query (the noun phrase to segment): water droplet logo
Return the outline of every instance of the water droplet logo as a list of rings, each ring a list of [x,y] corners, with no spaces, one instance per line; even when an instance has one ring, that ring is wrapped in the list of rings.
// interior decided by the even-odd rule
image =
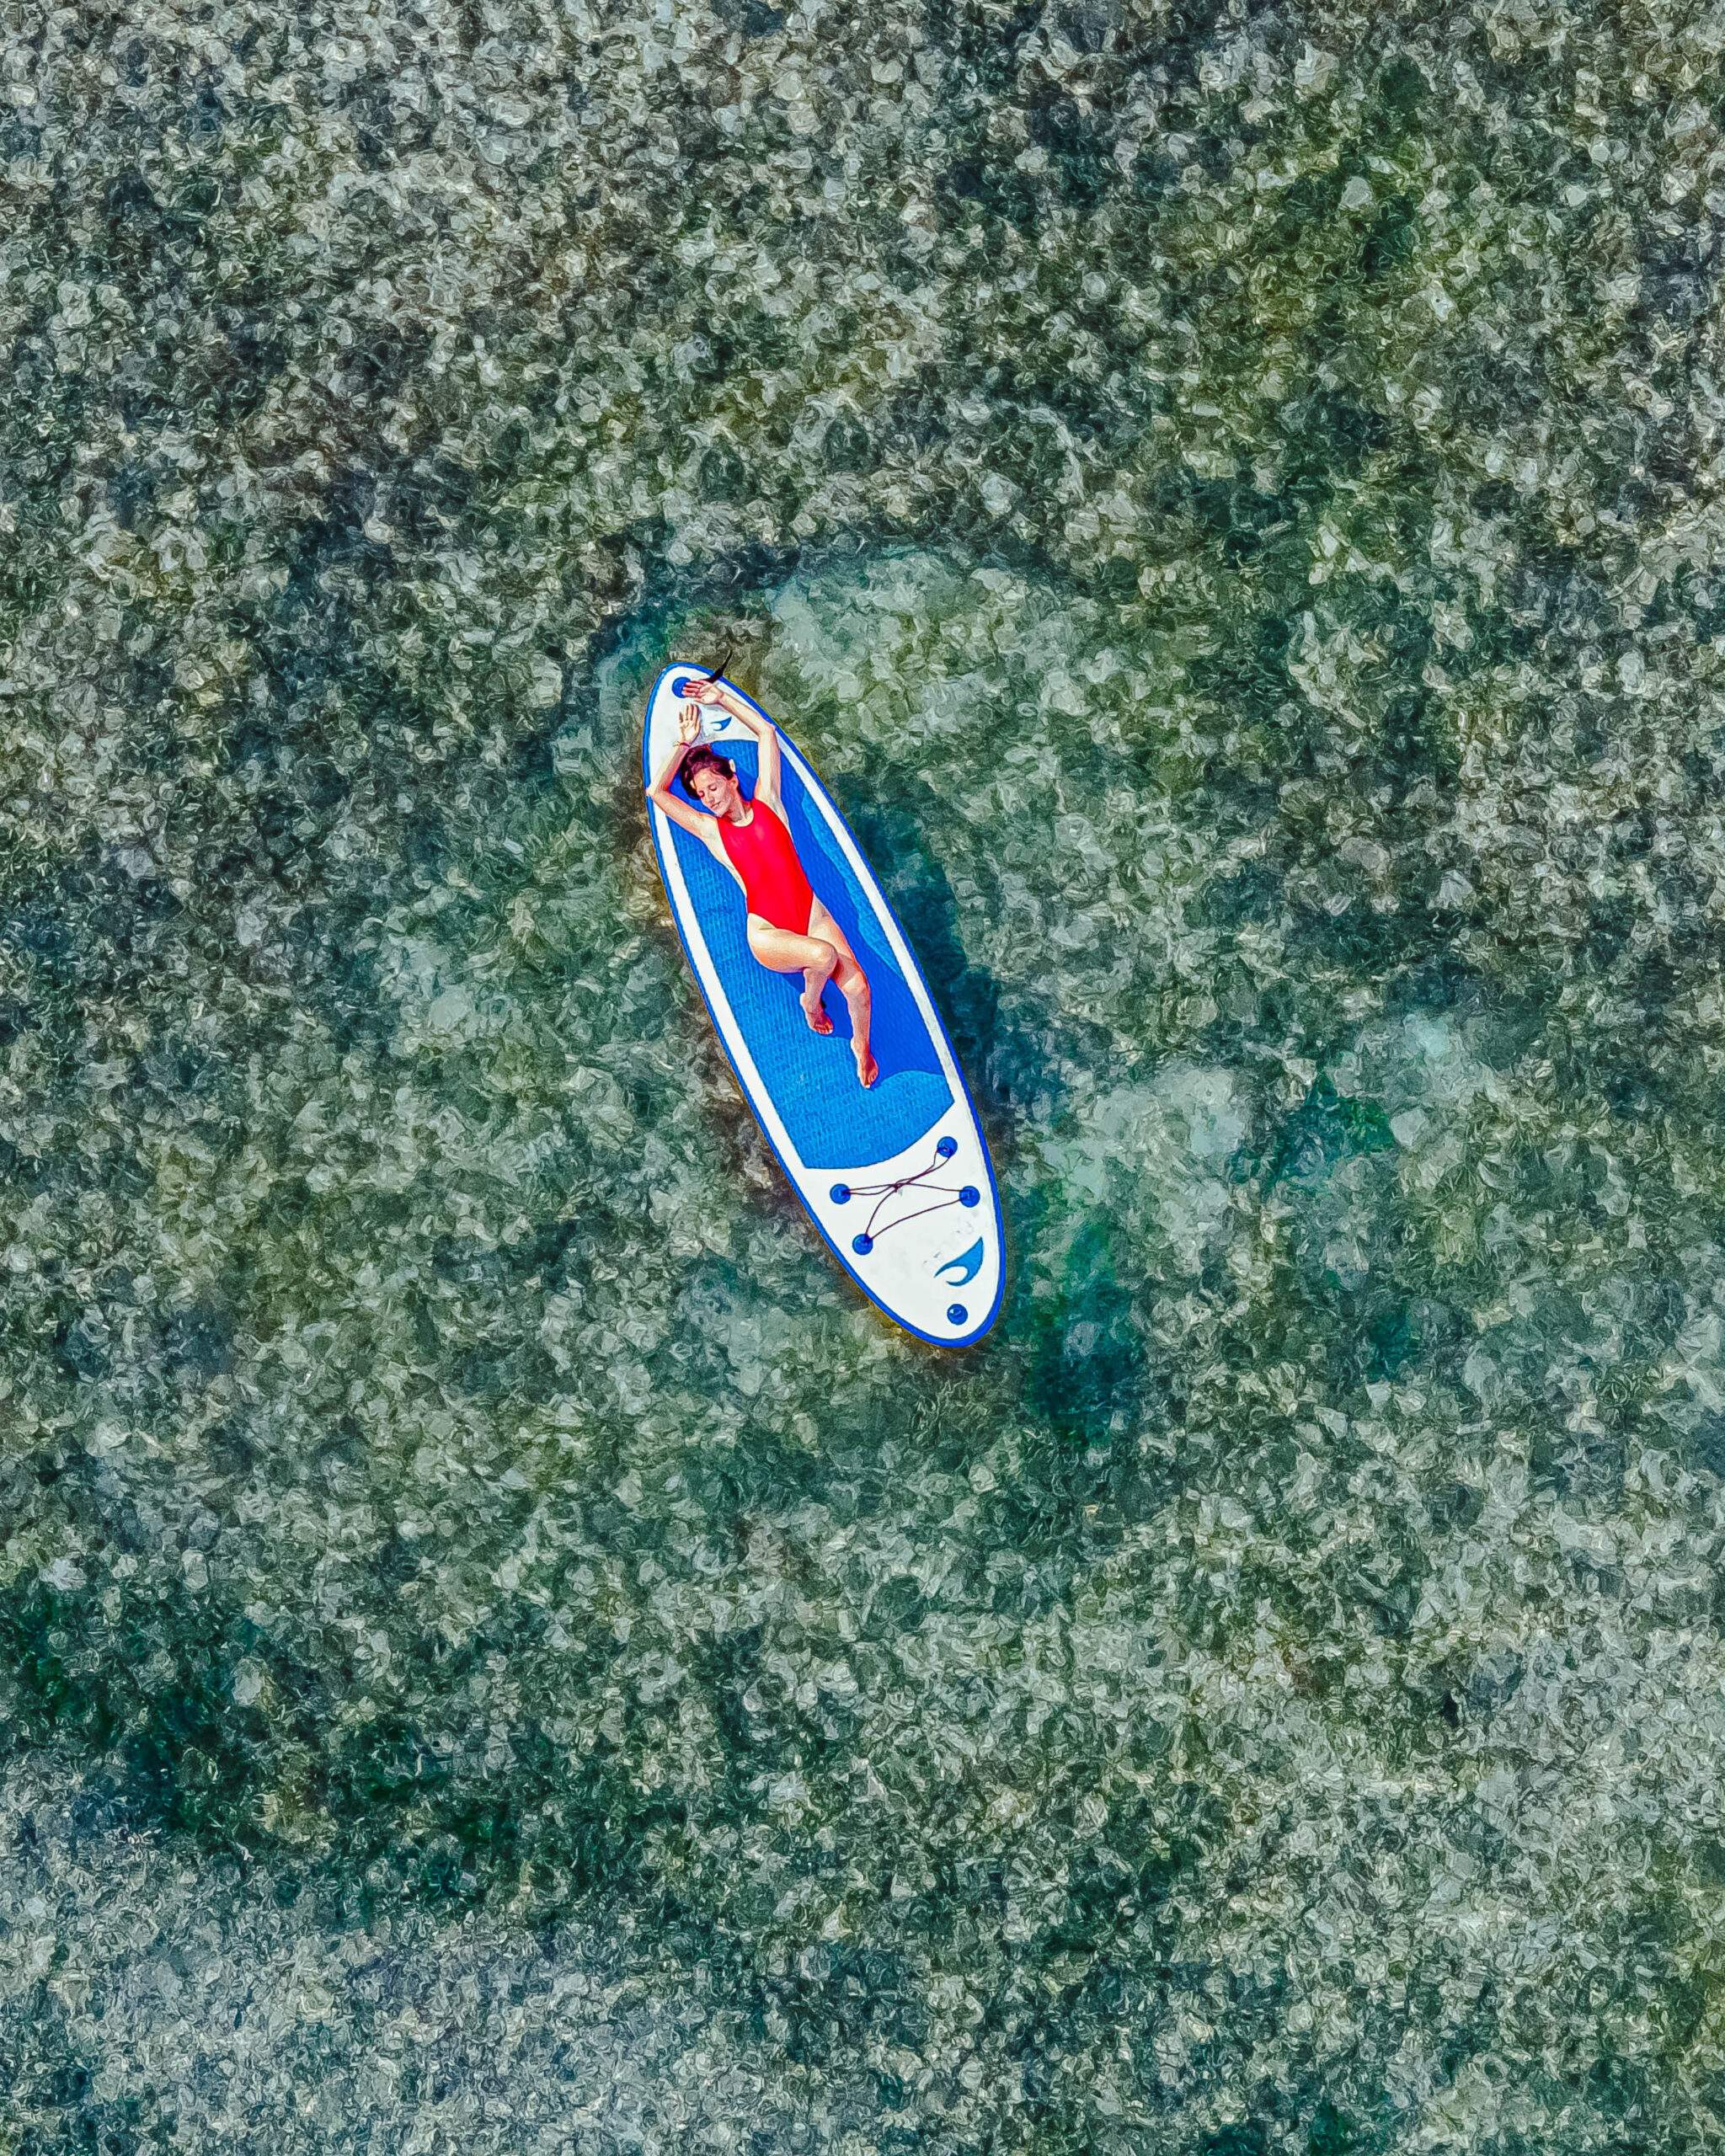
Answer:
[[[975,1277],[983,1262],[984,1245],[980,1237],[970,1247],[959,1256],[936,1267],[936,1276],[953,1284],[964,1284]]]

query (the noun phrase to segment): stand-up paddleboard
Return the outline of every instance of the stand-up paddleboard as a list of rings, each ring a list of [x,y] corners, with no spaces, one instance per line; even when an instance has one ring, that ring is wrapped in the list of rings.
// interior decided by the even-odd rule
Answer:
[[[953,1053],[916,959],[877,880],[818,777],[783,731],[778,732],[785,821],[816,896],[832,913],[868,980],[872,1001],[870,1045],[879,1068],[873,1086],[862,1087],[852,1053],[849,1011],[831,980],[822,1000],[833,1031],[814,1033],[800,1006],[803,977],[763,968],[747,946],[745,898],[735,878],[697,839],[649,803],[654,842],[676,926],[739,1085],[797,1193],[841,1266],[884,1313],[916,1336],[940,1346],[964,1346],[985,1334],[998,1313],[1005,1276],[1000,1201],[985,1144]],[[644,784],[649,787],[679,739],[682,700],[673,686],[708,670],[685,662],[664,670],[649,695],[643,741]],[[708,703],[702,739],[734,766],[743,793],[754,795],[758,744],[748,731]],[[670,792],[700,814],[708,814],[677,779]],[[723,685],[766,720],[762,708],[727,680]]]

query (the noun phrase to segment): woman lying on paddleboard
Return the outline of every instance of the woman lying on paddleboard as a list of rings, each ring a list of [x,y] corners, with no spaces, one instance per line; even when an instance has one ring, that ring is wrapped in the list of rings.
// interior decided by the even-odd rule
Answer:
[[[850,1011],[852,1049],[860,1083],[870,1087],[879,1073],[868,1044],[872,993],[843,931],[809,883],[787,825],[781,790],[781,755],[775,726],[720,683],[697,676],[676,684],[676,694],[686,696],[681,718],[681,737],[648,791],[649,798],[681,827],[694,835],[735,878],[745,899],[747,946],[758,963],[773,971],[804,974],[801,1005],[812,1031],[826,1035],[834,1028],[820,1002],[826,981],[834,979]],[[700,740],[702,704],[716,704],[756,738],[759,748],[757,782],[752,797],[743,794],[732,765]],[[693,808],[669,791],[680,767],[684,785],[711,814]]]

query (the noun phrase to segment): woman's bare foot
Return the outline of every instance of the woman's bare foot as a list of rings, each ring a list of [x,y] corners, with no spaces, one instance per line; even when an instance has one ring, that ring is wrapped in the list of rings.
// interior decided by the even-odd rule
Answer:
[[[818,1000],[812,1005],[806,997],[799,999],[810,1028],[818,1034],[830,1034],[833,1030],[833,1022]]]
[[[879,1075],[879,1065],[872,1051],[865,1050],[862,1055],[856,1060],[860,1083],[866,1088],[872,1086]]]

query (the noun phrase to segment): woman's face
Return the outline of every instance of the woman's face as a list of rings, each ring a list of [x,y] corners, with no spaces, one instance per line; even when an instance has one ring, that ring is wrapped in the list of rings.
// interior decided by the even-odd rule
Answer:
[[[693,790],[701,802],[716,814],[728,814],[734,806],[740,802],[740,792],[734,777],[727,777],[711,766],[706,766],[695,774]]]

